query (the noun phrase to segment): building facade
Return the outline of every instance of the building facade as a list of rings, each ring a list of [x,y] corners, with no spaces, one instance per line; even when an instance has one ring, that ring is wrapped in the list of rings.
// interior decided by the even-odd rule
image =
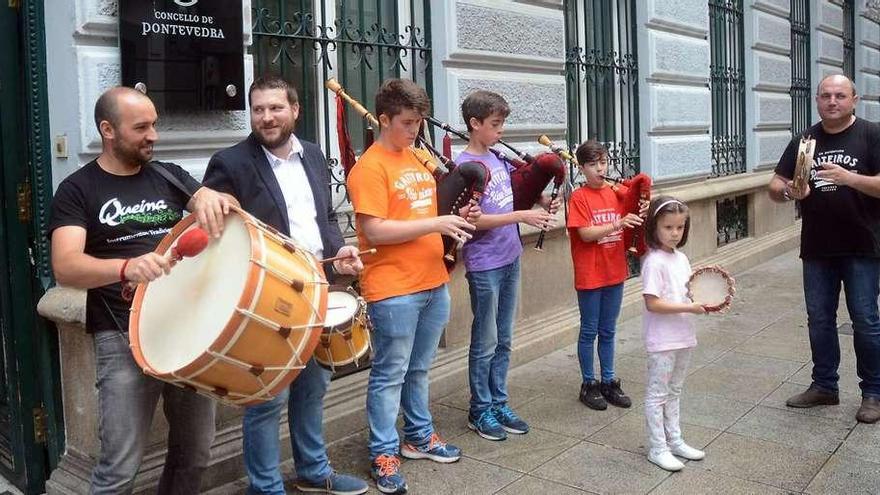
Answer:
[[[335,103],[322,83],[336,77],[354,97],[370,108],[375,87],[387,77],[409,77],[428,88],[436,118],[464,130],[458,106],[474,89],[489,89],[503,94],[512,107],[504,139],[524,152],[546,151],[536,140],[542,134],[567,147],[593,137],[608,145],[614,175],[649,174],[656,192],[673,193],[691,206],[693,225],[687,254],[697,262],[719,262],[736,272],[798,245],[799,225],[793,204],[772,204],[764,193],[775,163],[792,136],[818,120],[812,94],[823,75],[842,72],[853,78],[861,98],[856,115],[880,121],[880,1],[872,0],[341,0],[243,0],[246,84],[265,70],[282,73],[299,87],[302,110],[296,134],[319,143],[331,160],[334,198],[347,235],[354,234],[338,158]],[[2,104],[2,170],[4,198],[16,198],[15,209],[7,205],[0,231],[0,262],[14,274],[2,288],[3,378],[0,389],[0,472],[30,493],[84,493],[98,448],[92,343],[83,330],[85,292],[52,286],[45,227],[51,193],[61,180],[100,152],[100,139],[92,119],[93,104],[102,91],[121,82],[117,0],[13,1],[3,13]],[[573,342],[578,322],[566,234],[561,228],[549,234],[543,252],[525,250],[514,359],[521,363]],[[156,159],[176,162],[200,178],[212,153],[245,137],[250,129],[247,111],[177,112],[161,112]],[[452,280],[453,313],[435,365],[433,392],[439,395],[465,385],[470,314],[466,284],[460,268]],[[331,442],[364,429],[365,372],[336,378],[326,398],[326,435]],[[221,407],[208,484],[215,486],[242,477],[240,411]],[[159,418],[138,485],[144,491],[155,485],[161,468],[165,427]],[[349,109],[347,119],[357,153],[366,140],[361,119]],[[626,282],[624,316],[637,312],[638,279]],[[523,243],[533,245],[536,233],[523,229]],[[32,316],[36,301],[43,319]]]

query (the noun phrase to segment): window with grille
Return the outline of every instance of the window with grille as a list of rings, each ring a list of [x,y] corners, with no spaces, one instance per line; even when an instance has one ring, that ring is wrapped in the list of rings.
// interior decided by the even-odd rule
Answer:
[[[854,0],[843,0],[841,5],[843,12],[843,74],[854,81],[855,77],[854,28],[855,24],[855,17]]]
[[[716,224],[717,246],[722,246],[744,238],[748,236],[748,195],[740,195],[738,196],[724,199],[716,201]]]
[[[324,86],[325,80],[334,76],[351,96],[368,108],[372,108],[374,93],[383,80],[396,77],[412,79],[431,93],[429,0],[252,0],[254,74],[274,73],[282,75],[296,85],[300,98],[300,112],[296,130],[296,136],[319,143],[327,155],[331,166],[331,188],[343,232],[348,236],[354,235],[353,218],[338,157],[335,98]],[[366,128],[361,117],[348,107],[345,113],[355,154],[363,152]]]
[[[709,0],[710,28],[710,82],[712,109],[712,176],[722,176],[745,172],[746,147],[745,142],[745,90],[743,4],[743,0]]]
[[[792,107],[792,116],[791,131],[793,136],[797,135],[811,126],[811,103],[810,38],[810,23],[809,0],[790,0],[791,49],[791,67],[792,71],[790,92]]]
[[[568,142],[573,148],[586,139],[593,138],[605,144],[609,151],[609,176],[626,177],[639,173],[638,72],[636,37],[636,0],[566,0],[564,4],[566,27],[566,75],[569,106],[568,123]],[[577,171],[573,169],[571,177],[575,177]]]

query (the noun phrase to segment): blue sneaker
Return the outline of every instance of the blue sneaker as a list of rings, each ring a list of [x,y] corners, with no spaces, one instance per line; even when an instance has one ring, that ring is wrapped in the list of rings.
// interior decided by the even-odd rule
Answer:
[[[483,438],[494,441],[501,441],[507,439],[507,433],[498,420],[491,407],[482,412],[479,417],[475,419],[469,414],[468,417],[468,428],[474,431]]]
[[[388,494],[403,494],[407,492],[407,485],[404,478],[399,472],[400,460],[397,456],[388,454],[382,454],[372,461],[371,477],[376,481],[377,488],[380,492]]]
[[[432,433],[428,442],[423,445],[417,446],[407,442],[403,444],[401,451],[401,455],[408,459],[429,459],[441,463],[452,463],[458,461],[461,456],[461,451],[459,448],[442,441],[437,433]]]
[[[303,492],[312,492],[325,493],[333,495],[359,495],[367,492],[368,486],[366,482],[358,478],[348,475],[336,473],[334,470],[325,480],[317,482],[313,482],[303,479],[298,479],[293,483],[297,489]]]
[[[529,430],[529,425],[523,420],[506,404],[492,408],[495,417],[500,424],[504,431],[514,434],[526,434]]]

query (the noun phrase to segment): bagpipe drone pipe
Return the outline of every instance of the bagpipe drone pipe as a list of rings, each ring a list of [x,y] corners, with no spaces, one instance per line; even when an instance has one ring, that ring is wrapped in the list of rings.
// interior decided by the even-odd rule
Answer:
[[[603,178],[610,186],[616,195],[621,205],[624,214],[632,213],[639,214],[643,204],[650,202],[652,181],[649,175],[639,173],[630,178],[619,178],[604,176]],[[624,244],[629,252],[640,257],[646,252],[646,245],[643,225],[630,229],[624,229]],[[538,142],[546,146],[563,159],[577,167],[577,162],[570,152],[557,145],[545,135],[539,137]]]
[[[551,192],[551,202],[557,198],[566,178],[566,168],[564,163],[556,154],[548,152],[542,153],[535,157],[525,152],[520,151],[500,139],[498,143],[514,153],[516,157],[508,157],[504,152],[494,148],[489,149],[499,159],[510,166],[510,171],[514,210],[525,210],[530,209],[541,199],[541,195],[552,180],[554,185]],[[432,117],[426,117],[427,122],[466,141],[470,138],[466,133],[454,129],[447,123],[442,122]],[[542,230],[535,246],[536,250],[541,250],[546,232]]]
[[[413,154],[432,175],[437,184],[438,215],[459,214],[466,205],[478,205],[490,180],[490,173],[487,167],[479,162],[467,162],[457,165],[438,151],[420,135],[416,142],[430,154],[433,158],[425,158],[424,154],[412,149]],[[347,94],[342,86],[334,79],[328,79],[325,83],[325,87],[336,94],[338,121],[345,122],[344,110],[339,110],[346,102],[373,127],[379,127],[379,121],[359,102]],[[462,241],[443,234],[444,260],[447,270],[451,271],[457,263],[458,249]],[[348,137],[348,133],[343,124],[338,130],[340,153],[344,156],[354,156]],[[345,172],[347,177],[349,168]]]

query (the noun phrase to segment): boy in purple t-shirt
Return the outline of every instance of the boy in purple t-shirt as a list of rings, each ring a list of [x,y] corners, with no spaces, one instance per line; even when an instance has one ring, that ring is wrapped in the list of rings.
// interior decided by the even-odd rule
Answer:
[[[505,163],[488,149],[501,139],[504,122],[510,111],[508,104],[499,94],[487,91],[478,91],[469,95],[462,104],[462,115],[470,135],[468,146],[457,158],[457,162],[481,161],[491,170],[491,180],[481,200],[482,215],[476,224],[477,232],[462,248],[469,288],[473,318],[469,359],[469,382],[471,394],[468,426],[482,437],[491,440],[505,440],[507,433],[526,434],[530,427],[508,405],[507,380],[514,318],[517,301],[520,269],[519,259],[522,250],[517,223],[522,222],[545,230],[555,226],[555,212],[559,206],[559,200],[550,205],[550,211],[539,209],[514,211],[510,173]],[[549,205],[549,198],[543,197],[541,202]]]

